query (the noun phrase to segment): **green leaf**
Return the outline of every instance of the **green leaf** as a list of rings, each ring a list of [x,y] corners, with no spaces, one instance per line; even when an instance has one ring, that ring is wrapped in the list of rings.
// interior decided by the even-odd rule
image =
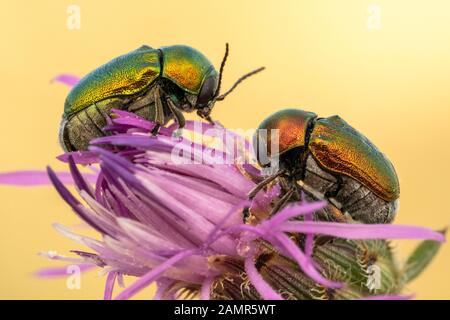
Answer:
[[[403,278],[406,284],[411,281],[421,274],[424,269],[428,266],[439,250],[442,244],[442,243],[436,241],[430,240],[426,240],[421,242],[409,257],[404,267],[403,272]],[[446,230],[441,232],[445,235]]]

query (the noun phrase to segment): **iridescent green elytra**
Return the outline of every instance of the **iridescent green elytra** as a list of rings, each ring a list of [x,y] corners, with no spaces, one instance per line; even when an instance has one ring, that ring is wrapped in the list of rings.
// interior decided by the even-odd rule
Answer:
[[[67,97],[64,108],[64,112],[59,135],[61,144],[65,151],[85,150],[93,138],[105,135],[103,128],[106,124],[106,120],[113,108],[130,111],[155,122],[154,134],[173,117],[181,129],[185,122],[182,112],[191,112],[196,109],[199,116],[213,123],[210,114],[215,102],[223,100],[242,80],[262,70],[262,67],[241,77],[226,94],[219,95],[222,71],[228,54],[228,43],[219,73],[204,55],[192,47],[181,45],[170,46],[154,49],[145,45],[133,51],[114,59],[86,75],[71,91]]]
[[[308,195],[308,187],[314,198],[327,198],[339,211],[349,213],[354,219],[369,223],[384,223],[392,221],[397,209],[400,190],[398,178],[393,166],[383,153],[362,134],[349,125],[338,116],[320,118],[314,113],[296,109],[286,109],[273,114],[262,122],[259,129],[272,130],[278,130],[278,152],[272,155],[271,148],[270,133],[262,135],[263,131],[259,131],[255,136],[254,142],[257,152],[256,156],[262,165],[261,160],[268,158],[279,157],[281,171],[276,174],[285,178],[291,186],[301,185]]]

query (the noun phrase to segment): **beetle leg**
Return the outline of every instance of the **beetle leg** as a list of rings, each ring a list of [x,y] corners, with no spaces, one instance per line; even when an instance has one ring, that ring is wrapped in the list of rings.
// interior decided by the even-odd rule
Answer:
[[[248,194],[249,199],[253,199],[260,190],[261,190],[267,185],[274,180],[286,172],[283,170],[281,170],[276,173],[266,178],[255,186]]]
[[[275,204],[273,208],[271,210],[269,214],[269,218],[270,217],[280,210],[292,197],[295,191],[296,191],[295,187],[290,189],[275,203]]]
[[[185,125],[185,120],[184,116],[181,111],[177,107],[174,103],[169,96],[166,96],[166,101],[169,108],[173,115],[176,122],[178,123],[179,127],[179,128],[183,128]]]
[[[245,177],[257,184],[261,182],[263,180],[261,177],[246,170],[243,165],[239,163],[235,163],[234,165],[239,172]]]
[[[322,193],[321,193],[301,180],[298,180],[297,183],[300,187],[303,190],[318,200],[325,200],[326,198],[324,194]]]
[[[161,127],[161,125],[160,124],[156,124],[152,130],[151,129],[151,133],[154,137],[155,136],[158,134]]]
[[[207,120],[210,124],[214,126],[216,124],[214,120],[212,119],[210,115],[206,115],[208,116],[205,116],[205,120]]]
[[[210,124],[214,126],[215,125],[216,125],[215,121],[213,120],[212,119],[210,115],[208,114],[206,114],[200,110],[197,110],[197,114],[200,118],[204,119],[210,123]]]
[[[154,119],[151,119],[155,122],[155,126],[151,131],[152,135],[157,135],[161,126],[164,125],[165,121],[164,112],[164,106],[162,100],[161,101],[160,89],[158,86],[154,91],[154,104],[155,112]],[[149,108],[151,108],[151,104],[150,103]],[[149,113],[152,114],[151,110]]]
[[[337,208],[340,209],[341,205],[336,199],[327,197],[326,195],[318,191],[301,180],[298,180],[297,183],[300,187],[303,190],[318,200],[326,200]]]
[[[343,212],[334,205],[332,204],[329,205],[329,210],[326,210],[333,219],[335,221],[343,223],[347,223],[349,222],[348,215]]]
[[[155,88],[157,89],[154,92],[154,97],[155,113],[155,117],[154,121],[156,124],[163,125],[165,124],[164,110],[164,106],[162,101],[159,88]]]
[[[248,196],[249,200],[251,200],[255,197],[258,192],[273,181],[280,176],[285,173],[285,170],[281,170],[276,173],[268,177],[261,181],[249,192],[247,196]],[[243,210],[243,219],[244,223],[248,223],[251,216],[249,207],[244,207]]]
[[[328,212],[335,221],[342,222],[347,222],[347,218],[345,212],[341,212],[341,204],[333,198],[326,197],[325,194],[321,193],[312,187],[308,185],[301,180],[298,180],[296,184],[300,186],[300,188],[317,200],[326,200],[329,204],[327,212]]]
[[[273,216],[275,214],[289,202],[295,194],[297,188],[293,187],[292,187],[276,202],[275,202],[273,207],[270,211],[267,217],[269,218]],[[252,224],[253,220],[251,219],[255,219],[255,216],[252,216],[251,212],[249,207],[244,207],[242,212],[243,214],[243,222],[247,224]]]

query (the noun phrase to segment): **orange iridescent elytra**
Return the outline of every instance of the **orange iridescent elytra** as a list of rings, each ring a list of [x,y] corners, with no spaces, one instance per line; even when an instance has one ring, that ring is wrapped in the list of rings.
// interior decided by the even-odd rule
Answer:
[[[347,175],[359,181],[371,189],[375,193],[382,198],[389,201],[397,199],[400,192],[398,179],[394,168],[389,160],[367,138],[350,126],[342,119],[338,115],[326,118],[317,120],[310,137],[309,148],[315,159],[325,168],[334,172]]]
[[[277,154],[271,153],[272,136],[269,132],[259,131],[255,134],[254,143],[258,152],[256,156],[262,166],[260,149],[267,149],[267,154],[270,159],[279,156],[281,170],[278,176],[285,176],[288,181],[302,180],[304,184],[311,186],[326,198],[337,199],[336,203],[340,209],[349,211],[353,217],[369,223],[390,222],[396,213],[400,191],[398,177],[392,164],[378,148],[363,135],[338,116],[319,118],[314,113],[296,109],[285,109],[271,115],[262,122],[258,129],[272,130],[279,129],[279,150]]]

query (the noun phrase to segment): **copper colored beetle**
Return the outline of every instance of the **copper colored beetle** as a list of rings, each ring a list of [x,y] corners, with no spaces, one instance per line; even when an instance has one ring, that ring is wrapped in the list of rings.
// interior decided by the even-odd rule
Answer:
[[[263,159],[272,159],[279,156],[279,170],[258,184],[249,194],[250,198],[254,197],[259,190],[272,181],[279,178],[285,194],[275,206],[273,213],[290,200],[301,197],[302,193],[309,199],[327,199],[330,205],[321,212],[336,220],[344,219],[346,212],[355,220],[366,223],[390,223],[395,216],[398,207],[399,189],[399,182],[394,167],[384,154],[362,134],[353,128],[337,115],[326,118],[318,118],[315,113],[296,109],[285,109],[271,115],[260,124],[259,128],[254,137],[254,145],[257,160],[264,167],[270,163],[263,163]],[[278,128],[278,152],[271,153],[272,142],[270,131]]]

